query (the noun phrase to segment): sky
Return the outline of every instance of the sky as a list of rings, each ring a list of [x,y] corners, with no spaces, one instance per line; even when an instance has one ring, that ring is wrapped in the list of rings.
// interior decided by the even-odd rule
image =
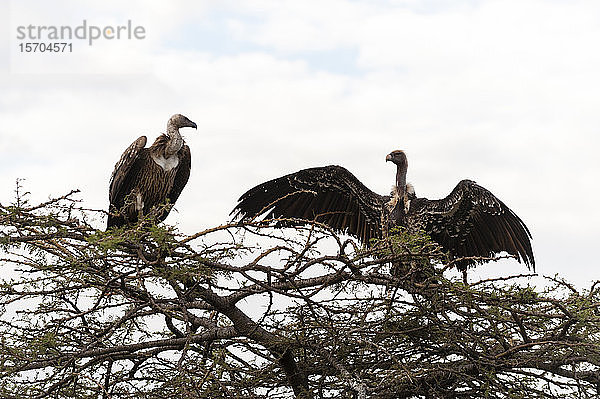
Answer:
[[[600,129],[600,2],[593,0],[456,0],[184,1],[132,0],[128,1],[12,0],[0,4],[0,203],[11,202],[16,180],[20,177],[33,202],[79,189],[83,206],[100,210],[108,207],[108,182],[116,160],[130,143],[143,134],[151,141],[166,128],[168,117],[180,112],[198,124],[198,130],[181,130],[192,151],[192,173],[188,184],[167,221],[189,234],[227,222],[239,196],[257,183],[308,167],[336,164],[344,166],[375,192],[386,195],[394,181],[395,169],[384,161],[387,153],[400,148],[408,154],[408,177],[418,195],[433,199],[446,196],[461,179],[473,179],[494,193],[521,217],[532,232],[537,271],[544,276],[560,275],[583,287],[600,277],[600,268],[594,252],[599,238],[598,189]],[[19,26],[81,26],[85,20],[86,27],[142,26],[144,38],[74,39],[70,53],[22,53],[19,46],[34,39],[18,39]],[[494,276],[527,271],[513,260],[487,265],[480,271]]]

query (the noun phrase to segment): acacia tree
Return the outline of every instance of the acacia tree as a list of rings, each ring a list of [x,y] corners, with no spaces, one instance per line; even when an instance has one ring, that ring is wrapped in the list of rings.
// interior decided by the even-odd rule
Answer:
[[[0,398],[125,398],[148,397],[223,398],[449,398],[459,397],[522,398],[596,397],[600,393],[599,286],[595,283],[584,292],[555,277],[541,290],[529,285],[526,276],[513,276],[465,284],[448,270],[453,267],[439,247],[426,238],[400,231],[365,249],[318,224],[275,230],[266,223],[228,224],[186,236],[170,226],[153,224],[152,215],[135,225],[103,232],[92,228],[102,212],[83,209],[72,193],[37,205],[29,204],[20,192],[11,205],[0,207]]]

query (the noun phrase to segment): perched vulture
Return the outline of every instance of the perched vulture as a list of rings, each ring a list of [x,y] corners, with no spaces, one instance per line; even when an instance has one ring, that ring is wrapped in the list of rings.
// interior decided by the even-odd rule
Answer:
[[[453,259],[462,258],[455,263],[461,271],[504,251],[535,270],[535,263],[530,241],[531,235],[523,221],[509,208],[489,191],[470,180],[462,180],[447,197],[437,200],[416,197],[413,187],[406,183],[407,159],[404,151],[394,151],[385,158],[397,165],[396,183],[390,196],[378,195],[370,190],[345,168],[338,166],[327,166],[306,169],[262,183],[243,194],[232,212],[234,218],[245,221],[252,220],[264,214],[266,218],[296,218],[323,223],[338,231],[353,235],[365,244],[369,244],[370,238],[382,238],[392,226],[403,226],[412,231],[421,231],[428,235],[449,253]]]
[[[192,127],[196,129],[197,125],[181,114],[175,114],[168,121],[166,134],[161,134],[149,148],[145,147],[147,140],[146,136],[141,136],[128,147],[116,164],[110,180],[108,228],[137,222],[138,216],[147,214],[155,207],[175,203],[187,182],[190,174],[191,162],[191,154],[180,133],[178,128],[187,127]],[[159,221],[165,220],[171,208],[166,207],[158,217]]]

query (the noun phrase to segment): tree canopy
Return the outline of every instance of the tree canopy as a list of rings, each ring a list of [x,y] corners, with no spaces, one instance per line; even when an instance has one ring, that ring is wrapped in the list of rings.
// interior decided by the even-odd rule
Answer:
[[[426,237],[400,231],[365,248],[317,223],[275,230],[270,222],[231,223],[185,235],[169,225],[157,225],[151,215],[135,224],[101,232],[92,226],[101,224],[102,212],[86,209],[73,193],[38,204],[29,204],[26,194],[18,191],[14,202],[0,207],[0,396],[7,398],[118,398],[160,397],[211,398],[528,398],[597,397],[600,393],[600,287],[596,281],[584,291],[555,276],[540,288],[530,283],[529,275],[507,276],[464,284],[442,250]]]

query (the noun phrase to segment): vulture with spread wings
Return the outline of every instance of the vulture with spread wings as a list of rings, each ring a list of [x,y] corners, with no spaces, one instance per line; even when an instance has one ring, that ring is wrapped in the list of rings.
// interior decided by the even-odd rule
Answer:
[[[435,200],[416,197],[413,187],[406,183],[407,159],[404,151],[394,151],[385,158],[397,165],[396,183],[390,196],[382,196],[370,190],[345,168],[338,166],[327,166],[306,169],[262,183],[243,194],[232,213],[236,219],[246,221],[255,219],[263,215],[267,218],[292,218],[320,222],[340,232],[345,232],[358,238],[361,242],[368,244],[371,238],[381,238],[392,226],[403,226],[412,231],[421,231],[428,235],[449,253],[453,259],[461,259],[455,263],[462,271],[504,251],[535,270],[535,263],[530,240],[531,234],[522,220],[509,208],[489,191],[470,180],[462,180],[446,198]]]
[[[190,127],[197,128],[196,124],[181,114],[175,114],[168,120],[166,134],[161,134],[149,148],[145,147],[147,140],[146,136],[141,136],[127,148],[115,166],[110,180],[109,195],[109,213],[107,227],[120,226],[137,222],[139,217],[150,213],[153,208],[175,203],[189,179],[191,164],[191,154],[178,129],[184,127]],[[170,209],[167,205],[157,217],[160,222],[167,217]]]

